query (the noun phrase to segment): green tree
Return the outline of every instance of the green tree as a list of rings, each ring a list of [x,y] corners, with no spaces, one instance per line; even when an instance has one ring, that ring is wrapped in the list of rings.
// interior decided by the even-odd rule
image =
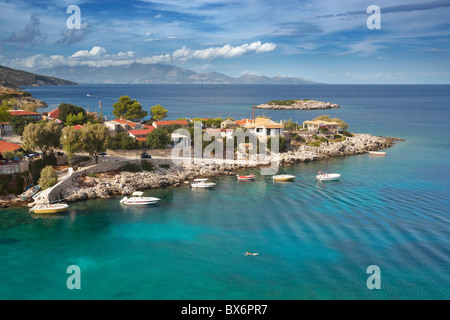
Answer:
[[[31,117],[13,116],[12,115],[9,121],[12,129],[15,134],[19,136],[22,136],[25,128],[28,124],[33,123],[36,121]]]
[[[130,120],[137,120],[139,121],[144,118],[148,115],[147,111],[142,111],[143,107],[139,102],[135,100],[131,100],[129,96],[123,96],[113,105],[113,109],[112,113],[118,118],[124,118]]]
[[[109,145],[109,149],[115,150],[119,149],[126,150],[136,150],[141,148],[141,143],[127,133],[125,132],[121,132],[110,138]]]
[[[59,119],[64,123],[66,123],[68,115],[72,114],[73,115],[77,115],[81,112],[85,118],[86,114],[86,111],[81,107],[76,106],[71,104],[63,103],[59,105],[59,112],[58,119]]]
[[[153,149],[165,149],[168,144],[169,144],[171,140],[169,136],[166,132],[166,131],[160,128],[157,128],[147,135],[146,143]]]
[[[9,112],[7,111],[12,109],[15,104],[16,106],[16,101],[13,99],[9,99],[11,100],[3,100],[1,105],[0,106],[0,122],[8,122],[11,116]]]
[[[54,168],[50,166],[46,166],[41,172],[41,176],[38,182],[38,183],[42,190],[48,189],[48,188],[52,187],[57,184],[58,180],[58,176],[57,171],[53,169]]]
[[[72,165],[72,161],[76,152],[80,150],[81,147],[80,138],[81,133],[80,130],[76,130],[72,127],[65,127],[62,131],[61,139],[60,142],[63,146],[64,151],[67,153],[69,164]]]
[[[42,153],[47,154],[47,152],[59,147],[60,143],[61,133],[61,129],[59,125],[53,122],[41,122],[35,124],[31,123],[26,126],[23,132],[22,138],[23,138],[22,146],[24,150],[31,150],[33,151],[40,150]]]
[[[168,110],[159,104],[158,105],[152,106],[151,109],[151,116],[154,121],[158,121],[168,117]]]
[[[20,151],[5,151],[2,153],[2,157],[7,160],[11,160],[15,158],[20,158],[24,156],[24,153]]]
[[[68,114],[66,118],[65,124],[68,126],[71,126],[80,125],[84,124],[86,120],[86,116],[81,112],[77,114]]]
[[[90,154],[90,156],[94,156],[97,164],[98,164],[98,157],[100,153],[106,152],[110,136],[109,133],[108,128],[101,124],[86,123],[81,130],[80,139],[80,143],[81,149]]]

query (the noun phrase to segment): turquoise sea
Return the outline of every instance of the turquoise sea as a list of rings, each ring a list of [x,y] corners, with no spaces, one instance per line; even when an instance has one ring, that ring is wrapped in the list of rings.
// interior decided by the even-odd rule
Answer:
[[[162,199],[159,204],[145,209],[125,208],[119,204],[120,197],[74,203],[66,214],[52,217],[33,216],[26,208],[0,210],[0,299],[257,299],[450,299],[450,181],[450,85],[406,86],[324,85],[298,86],[130,85],[82,85],[74,87],[27,88],[36,98],[43,99],[53,108],[63,101],[92,109],[102,100],[105,114],[109,115],[115,99],[126,93],[147,107],[160,103],[167,108],[171,119],[179,117],[251,117],[251,105],[278,99],[309,98],[341,104],[341,109],[322,111],[256,111],[277,120],[288,119],[303,121],[324,113],[339,117],[350,124],[350,131],[405,138],[387,151],[385,159],[361,155],[282,167],[279,171],[297,175],[292,183],[275,183],[255,169],[256,182],[237,182],[235,177],[221,177],[214,180],[218,185],[212,190],[193,190],[187,186],[146,191],[145,193]],[[69,290],[66,285],[69,265],[78,265],[81,271],[81,290]],[[379,265],[381,272],[381,289],[369,290],[366,285],[370,265]],[[317,183],[313,177],[318,170],[342,173],[341,181]],[[243,256],[245,251],[260,252],[258,256]]]

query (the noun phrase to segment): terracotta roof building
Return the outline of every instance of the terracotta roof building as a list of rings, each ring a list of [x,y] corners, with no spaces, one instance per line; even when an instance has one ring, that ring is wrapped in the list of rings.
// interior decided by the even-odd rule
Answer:
[[[156,128],[164,126],[173,125],[189,126],[189,124],[187,120],[171,120],[169,121],[154,121],[152,126]]]
[[[19,145],[11,143],[1,140],[0,141],[0,156],[3,152],[8,151],[16,151],[20,149],[22,147]]]
[[[8,110],[11,116],[16,116],[31,117],[35,119],[36,120],[41,120],[42,118],[42,114],[34,112],[23,110]]]
[[[134,130],[130,130],[129,129],[128,134],[136,139],[136,140],[141,141],[145,141],[147,137],[148,134],[152,132],[155,128],[152,126],[146,126],[142,129]]]

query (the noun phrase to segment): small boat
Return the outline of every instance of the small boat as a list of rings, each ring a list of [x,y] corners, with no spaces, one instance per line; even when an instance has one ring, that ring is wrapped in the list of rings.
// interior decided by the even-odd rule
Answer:
[[[45,204],[32,206],[34,207],[30,209],[30,213],[32,210],[35,214],[44,213],[56,213],[64,211],[68,209],[69,205],[67,204],[63,204],[59,203],[61,204]]]
[[[130,198],[126,197],[123,198],[120,202],[121,204],[128,205],[141,206],[153,204],[154,204],[161,200],[159,198],[151,197],[142,197],[143,193],[144,192],[139,192],[134,192]]]
[[[275,181],[291,181],[296,177],[293,175],[281,174],[283,175],[275,175],[271,178]]]
[[[369,151],[369,155],[374,156],[386,156],[386,152],[373,151]]]
[[[322,181],[329,181],[338,180],[340,178],[341,174],[336,173],[332,173],[328,174],[323,172],[322,173],[317,175],[316,178],[317,180]]]
[[[20,195],[22,201],[25,201],[31,198],[35,195],[40,191],[40,187],[41,186],[37,185],[29,188],[24,192]]]
[[[246,181],[253,180],[255,179],[255,175],[253,174],[249,175],[237,175],[237,179],[240,181]]]
[[[202,178],[204,179],[195,179],[193,183],[190,185],[194,188],[211,188],[216,185],[214,184],[216,183],[209,182],[207,178]]]

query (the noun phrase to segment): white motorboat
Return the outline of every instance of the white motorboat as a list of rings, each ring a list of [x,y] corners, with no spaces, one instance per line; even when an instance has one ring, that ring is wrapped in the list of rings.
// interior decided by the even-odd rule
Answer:
[[[374,156],[386,156],[386,152],[374,151],[369,151],[369,155]]]
[[[28,200],[38,193],[40,191],[40,187],[41,186],[37,185],[29,188],[24,192],[20,195],[22,201],[24,201]]]
[[[157,202],[161,200],[159,198],[151,197],[142,197],[143,193],[144,192],[134,192],[130,198],[126,197],[125,197],[119,202],[122,204],[126,205],[143,206],[157,203]]]
[[[293,175],[283,174],[281,175],[275,175],[271,178],[275,181],[291,181],[296,177]]]
[[[193,183],[190,185],[194,188],[211,188],[215,186],[215,183],[209,182],[209,179],[205,178],[201,179],[195,179]]]
[[[64,211],[68,209],[68,204],[63,204],[59,203],[61,204],[44,204],[32,206],[34,207],[30,209],[30,213],[32,210],[35,214],[44,213],[56,213]]]
[[[341,174],[335,173],[331,173],[329,174],[325,173],[321,172],[323,173],[317,175],[316,178],[317,180],[322,181],[329,181],[338,180],[340,178]]]

